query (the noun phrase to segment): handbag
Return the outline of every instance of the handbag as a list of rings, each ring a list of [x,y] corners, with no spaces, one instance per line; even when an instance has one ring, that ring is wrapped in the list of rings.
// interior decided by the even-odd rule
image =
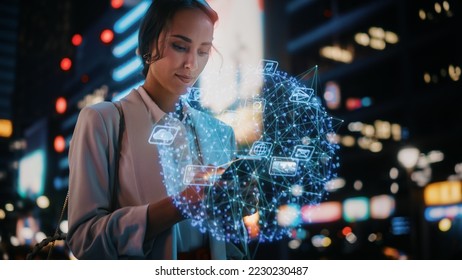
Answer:
[[[63,217],[68,205],[69,195],[69,191],[68,189],[62,208],[58,221],[56,229],[53,236],[48,236],[34,246],[31,253],[27,254],[26,259],[31,260],[35,258],[37,254],[39,254],[43,248],[47,246],[51,243],[50,248],[47,255],[47,260],[51,259],[52,252],[54,248],[56,241],[61,240],[66,240],[67,234],[59,231],[59,226],[62,221]],[[119,128],[118,142],[117,151],[115,154],[115,159],[114,182],[112,187],[111,202],[111,209],[114,210],[116,209],[117,198],[117,194],[116,189],[119,183],[119,161],[121,149],[123,134],[125,128],[125,124],[123,110],[121,106],[120,101],[116,101],[111,103],[117,108],[120,117]]]

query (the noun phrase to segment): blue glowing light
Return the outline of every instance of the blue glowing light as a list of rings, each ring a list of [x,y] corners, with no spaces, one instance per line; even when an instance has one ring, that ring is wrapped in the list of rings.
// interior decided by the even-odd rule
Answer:
[[[115,57],[120,58],[127,54],[129,52],[133,50],[137,47],[138,43],[138,32],[136,32],[131,35],[126,38],[126,39],[115,46],[112,52]]]
[[[142,69],[141,68],[142,64],[141,60],[137,57],[133,57],[133,58],[127,61],[127,62],[120,66],[115,69],[114,70],[112,76],[113,80],[119,82],[123,81],[135,72]]]
[[[392,227],[392,234],[395,235],[406,235],[410,233],[410,222],[408,217],[393,217],[391,221]]]
[[[128,12],[118,20],[116,22],[114,25],[114,31],[119,34],[124,32],[136,23],[145,13],[149,6],[151,2],[152,1],[145,0],[140,3]]]
[[[369,97],[365,97],[361,99],[361,103],[363,107],[368,107],[372,105],[372,99]]]
[[[21,197],[25,197],[32,198],[37,197],[43,194],[45,186],[46,164],[46,157],[44,149],[38,149],[26,155],[19,161],[19,165],[18,192]]]
[[[424,212],[424,216],[427,221],[431,222],[435,222],[440,220],[444,218],[449,218],[453,219],[457,217],[462,217],[462,204],[455,204],[457,205],[453,205],[435,206],[427,207]]]
[[[68,156],[63,158],[58,161],[58,166],[60,170],[64,170],[69,168]]]

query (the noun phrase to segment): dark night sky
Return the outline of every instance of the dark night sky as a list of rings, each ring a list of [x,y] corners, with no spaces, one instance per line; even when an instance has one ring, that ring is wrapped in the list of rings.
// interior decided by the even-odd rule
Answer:
[[[76,33],[83,33],[108,7],[109,1],[96,1],[84,0],[78,1],[62,0],[42,0],[40,1],[21,1],[20,6],[17,79],[15,96],[13,102],[13,113],[20,132],[36,119],[42,116],[46,116],[48,111],[52,110],[54,105],[52,100],[60,94],[58,90],[64,74],[59,67],[59,60],[65,56],[73,56],[74,48],[71,43],[71,37]]]

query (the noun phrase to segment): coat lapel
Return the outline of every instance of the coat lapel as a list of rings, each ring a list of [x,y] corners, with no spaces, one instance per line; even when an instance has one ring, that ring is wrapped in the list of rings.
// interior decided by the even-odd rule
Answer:
[[[148,140],[153,128],[153,123],[149,112],[140,95],[136,90],[132,90],[132,92],[125,98],[121,102],[123,108],[128,138],[128,144],[132,155],[134,170],[134,176],[139,192],[140,200],[145,203],[152,202],[156,202],[168,196],[163,181],[162,172],[162,168],[160,164],[159,154],[156,145],[149,144]]]

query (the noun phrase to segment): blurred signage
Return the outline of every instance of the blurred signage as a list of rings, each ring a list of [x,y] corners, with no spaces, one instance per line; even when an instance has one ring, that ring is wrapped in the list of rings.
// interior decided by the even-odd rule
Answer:
[[[342,214],[341,203],[332,201],[333,202],[323,202],[316,206],[311,205],[307,205],[301,208],[302,221],[306,223],[322,223],[333,222],[337,221],[341,218]]]
[[[366,220],[370,218],[375,219],[388,219],[394,214],[396,205],[395,198],[389,195],[378,195],[370,198],[364,197],[359,197],[349,198],[343,201],[343,208],[342,206],[342,202],[333,201],[320,203],[319,205],[306,205],[301,208],[301,217],[303,222],[312,224],[315,223],[325,223],[339,221],[342,217],[347,222],[357,222]]]
[[[46,164],[46,160],[45,151],[41,149],[38,149],[26,155],[19,160],[18,190],[19,195],[24,198],[34,198],[39,196],[43,194],[45,186]]]
[[[370,210],[371,218],[376,219],[386,219],[390,217],[394,212],[395,208],[395,200],[392,196],[388,195],[378,195],[380,196],[375,196],[371,198],[370,203]]]
[[[355,222],[367,220],[370,217],[369,199],[365,197],[356,197],[354,198],[350,198],[345,200],[343,204],[343,217],[346,222]]]
[[[424,199],[425,205],[447,205],[454,204],[462,202],[462,181],[444,181],[442,182],[438,182],[427,185],[424,190]]]
[[[453,219],[458,217],[462,217],[462,204],[456,204],[458,205],[442,206],[434,206],[428,207],[425,209],[424,216],[427,221],[432,222],[436,222],[441,220],[442,219],[446,218]]]
[[[13,130],[13,126],[11,120],[4,119],[0,119],[0,137],[4,137],[7,138],[11,137]]]
[[[410,222],[408,217],[394,217],[391,221],[392,230],[392,234],[395,235],[405,235],[410,233]]]

